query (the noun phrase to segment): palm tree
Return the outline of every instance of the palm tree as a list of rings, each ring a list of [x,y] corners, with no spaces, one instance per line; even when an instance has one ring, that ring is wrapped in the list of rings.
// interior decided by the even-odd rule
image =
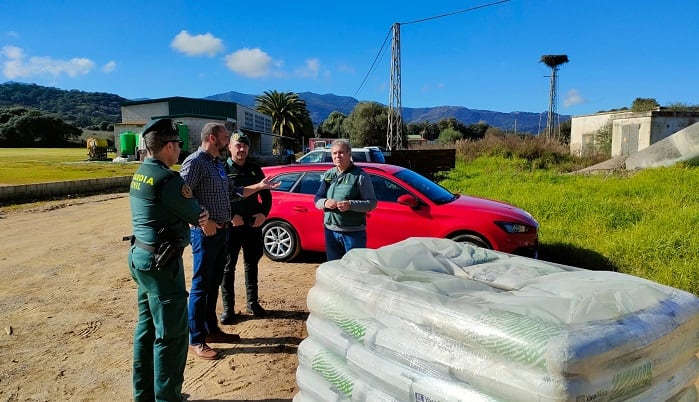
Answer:
[[[298,94],[291,92],[280,92],[276,91],[265,91],[264,94],[256,97],[256,111],[272,116],[272,132],[279,135],[275,141],[277,149],[289,144],[283,144],[286,142],[293,142],[299,134],[303,134],[303,123],[310,114],[307,109],[306,102],[300,98]]]

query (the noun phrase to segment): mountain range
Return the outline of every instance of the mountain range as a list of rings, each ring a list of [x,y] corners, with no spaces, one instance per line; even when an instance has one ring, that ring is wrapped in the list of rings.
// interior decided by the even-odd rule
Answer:
[[[128,100],[118,95],[98,92],[93,93],[74,90],[62,90],[57,88],[14,82],[0,83],[0,107],[8,107],[17,105],[34,108],[45,112],[58,114],[65,120],[82,127],[98,125],[103,122],[113,123],[121,121],[121,113],[120,104]],[[443,119],[454,118],[465,125],[483,122],[508,132],[538,133],[546,126],[546,113],[518,112],[502,112],[473,109],[460,106],[437,106],[425,108],[402,108],[402,116],[405,123],[427,122],[434,123]],[[314,124],[321,124],[334,110],[349,115],[360,101],[352,97],[329,94],[318,94],[310,92],[301,92],[298,96],[305,101]],[[203,99],[234,102],[254,109],[256,95],[230,91],[209,96]],[[568,120],[571,116],[559,115],[561,122]]]
[[[518,112],[501,112],[485,110],[471,109],[461,106],[437,106],[426,108],[402,108],[402,118],[407,123],[414,123],[427,121],[433,123],[443,119],[454,118],[466,125],[484,122],[491,126],[497,127],[505,131],[513,131],[529,133],[538,133],[546,127],[546,113]],[[359,101],[352,97],[329,94],[318,94],[310,92],[300,92],[299,97],[305,101],[313,122],[317,125],[323,122],[331,112],[336,111],[349,115]],[[245,94],[233,91],[209,96],[204,99],[233,102],[250,107],[254,107],[256,95]],[[572,116],[566,115],[558,115],[561,122],[568,120]]]

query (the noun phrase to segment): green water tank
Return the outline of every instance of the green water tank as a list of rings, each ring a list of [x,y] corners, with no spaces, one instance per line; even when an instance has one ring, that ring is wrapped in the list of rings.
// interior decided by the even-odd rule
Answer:
[[[189,143],[188,126],[185,124],[179,122],[175,124],[177,124],[179,135],[180,140],[183,141],[183,145],[181,150],[185,152],[188,152],[189,148]]]
[[[130,131],[125,131],[120,134],[120,151],[122,155],[135,155],[136,141],[138,134],[134,133]]]

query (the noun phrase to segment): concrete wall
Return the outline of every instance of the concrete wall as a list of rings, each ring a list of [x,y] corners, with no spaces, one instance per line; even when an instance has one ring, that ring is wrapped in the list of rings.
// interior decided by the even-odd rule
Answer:
[[[604,126],[607,122],[611,120],[616,113],[599,113],[599,114],[576,116],[571,119],[571,131],[570,148],[571,154],[576,155],[582,154],[585,144],[582,137],[587,134],[592,134]]]
[[[54,197],[59,197],[76,194],[80,194],[104,191],[106,190],[113,191],[128,191],[132,176],[118,176],[120,177],[53,182],[20,185],[6,186],[0,186],[0,203],[19,202],[26,202],[34,200],[48,199]]]
[[[272,121],[271,117],[260,113],[253,109],[237,104],[237,124],[238,128],[247,130],[251,138],[251,153],[262,156],[272,155],[273,149]],[[250,134],[250,131],[255,132]]]
[[[169,114],[169,109],[168,102],[164,101],[165,102],[147,103],[124,106],[121,107],[122,119],[122,123],[145,123],[150,121],[155,116],[165,116]]]
[[[632,117],[617,118],[613,120],[611,151],[611,157],[635,153],[651,145],[651,134],[652,120],[651,116],[644,116]],[[629,148],[625,146],[629,142],[628,138],[624,134],[625,128],[631,131],[638,133],[637,142],[635,145]]]

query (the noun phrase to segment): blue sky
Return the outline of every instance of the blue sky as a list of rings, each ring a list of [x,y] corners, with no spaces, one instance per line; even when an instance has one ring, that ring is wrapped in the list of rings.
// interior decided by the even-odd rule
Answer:
[[[394,22],[400,22],[402,101],[403,107],[430,107],[448,105],[505,112],[541,112],[548,109],[550,68],[539,62],[542,55],[566,54],[570,61],[559,69],[558,113],[576,115],[629,106],[636,97],[655,98],[662,106],[672,103],[699,104],[699,0],[669,0],[662,2],[613,0],[512,0],[491,6],[416,23],[410,22],[486,5],[491,1],[403,1],[383,0],[266,2],[218,1],[74,1],[0,0],[0,82],[15,81],[84,91],[113,93],[129,99],[181,96],[198,98],[231,91],[257,95],[268,90],[326,93],[389,104],[391,44],[390,31]]]

